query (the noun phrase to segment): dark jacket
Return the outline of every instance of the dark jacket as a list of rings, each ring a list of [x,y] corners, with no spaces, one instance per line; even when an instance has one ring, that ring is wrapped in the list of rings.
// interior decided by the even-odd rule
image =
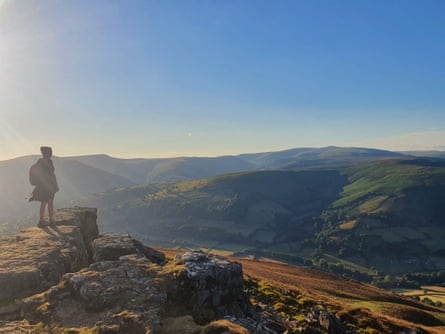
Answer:
[[[59,189],[57,181],[55,174],[55,169],[52,160],[49,158],[42,158],[37,161],[35,169],[35,188],[32,193],[30,201],[47,201],[53,199],[55,194]]]

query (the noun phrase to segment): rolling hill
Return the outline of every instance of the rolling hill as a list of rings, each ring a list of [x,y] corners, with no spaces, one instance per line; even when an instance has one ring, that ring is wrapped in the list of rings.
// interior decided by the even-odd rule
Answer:
[[[356,253],[355,262],[383,269],[380,264],[359,255],[358,246],[347,238],[358,233],[353,239],[362,241],[361,234],[370,240],[379,240],[376,231],[381,231],[378,224],[374,226],[371,222],[382,221],[384,207],[390,212],[403,210],[411,213],[404,216],[406,220],[420,219],[433,220],[440,214],[442,202],[430,199],[433,184],[416,189],[410,183],[423,173],[431,173],[433,166],[422,166],[418,164],[438,164],[441,160],[417,159],[417,167],[413,169],[414,158],[400,153],[364,148],[344,148],[331,146],[323,148],[300,148],[275,152],[257,153],[211,158],[131,159],[119,159],[103,155],[54,158],[61,190],[56,199],[56,207],[69,205],[86,195],[98,194],[77,202],[87,205],[97,203],[103,210],[103,222],[120,230],[125,229],[129,232],[135,229],[143,235],[150,235],[161,242],[189,245],[207,245],[211,247],[229,247],[233,250],[272,254],[288,257],[294,261],[321,260],[318,254],[332,248],[326,261],[339,263],[337,254]],[[38,158],[29,156],[0,162],[0,198],[2,205],[0,213],[1,232],[34,223],[36,206],[25,201],[32,189],[28,182],[28,168]],[[433,240],[426,249],[427,240],[420,244],[410,242],[410,247],[422,247],[434,256],[444,251]],[[369,212],[364,224],[364,210],[366,206],[378,205],[379,201],[385,201],[376,212]],[[406,176],[399,193],[395,185],[400,183],[399,170],[412,170]],[[433,230],[416,230],[417,239],[423,236],[427,239],[431,234],[440,235]],[[388,166],[397,159],[392,177],[387,177]],[[368,181],[374,169],[381,172],[374,183]],[[370,226],[375,233],[362,233],[363,226]],[[154,230],[147,234],[146,223]],[[412,162],[403,168],[403,160]],[[379,193],[387,188],[385,196]],[[442,193],[440,185],[435,191]],[[411,206],[405,201],[415,201]],[[365,202],[366,193],[371,193]],[[335,247],[335,240],[341,240]]]
[[[81,156],[69,157],[69,159],[80,162],[86,165],[106,171],[113,174],[121,176],[128,179],[137,184],[143,184],[189,180],[213,176],[220,174],[252,170],[255,167],[247,161],[233,156],[225,156],[213,158],[193,158],[195,157],[179,158],[147,159],[121,159],[112,157],[105,155],[91,155],[87,156]]]
[[[349,176],[349,184],[344,188],[340,198],[324,213],[324,227],[318,238],[332,249],[331,255],[337,257],[340,253],[343,259],[348,260],[391,273],[444,269],[445,241],[445,161],[437,159],[425,159],[417,158],[409,160],[400,160],[372,163],[366,166],[352,167],[345,171]]]
[[[198,180],[142,186],[115,190],[87,198],[79,203],[98,206],[101,213],[98,221],[104,229],[134,233],[151,244],[174,247],[201,247],[229,250],[235,254],[244,254],[273,257],[296,263],[311,263],[324,268],[339,269],[348,273],[360,272],[373,277],[378,271],[392,274],[445,269],[445,236],[443,228],[445,213],[445,162],[439,159],[405,158],[368,163],[347,167],[289,171],[263,171],[229,174]]]
[[[103,155],[76,156],[68,158],[80,162],[86,165],[103,170],[126,178],[139,185],[153,183],[170,182],[199,179],[229,173],[259,170],[273,170],[333,166],[345,166],[358,163],[385,159],[406,157],[407,155],[389,151],[365,148],[347,148],[331,146],[322,148],[299,148],[274,152],[243,154],[236,156],[225,156],[210,158],[189,157],[154,159],[121,159]]]
[[[282,151],[240,155],[239,157],[248,161],[254,165],[259,169],[287,169],[334,166],[343,166],[366,162],[387,159],[408,157],[406,154],[376,149],[352,147],[343,147],[330,146],[319,148],[297,148]]]
[[[180,240],[194,239],[210,244],[219,243],[222,238],[235,242],[239,239],[241,245],[252,245],[264,242],[274,242],[277,234],[274,230],[284,230],[295,229],[300,236],[303,232],[304,222],[314,216],[320,215],[322,210],[337,198],[338,194],[346,183],[346,178],[335,171],[307,171],[303,172],[281,171],[263,171],[229,174],[199,180],[141,186],[125,189],[117,189],[100,195],[88,197],[81,202],[97,205],[102,212],[100,222],[106,225],[106,229],[123,227],[131,229],[132,233],[136,232],[170,240],[178,238]],[[307,225],[309,236],[313,232],[311,227]]]
[[[190,157],[158,159],[120,159],[104,155],[94,155],[63,158],[54,158],[61,190],[56,197],[56,207],[68,205],[80,196],[105,191],[115,187],[127,187],[133,185],[143,185],[155,183],[194,180],[228,173],[270,169],[275,168],[279,169],[288,168],[290,164],[309,165],[313,167],[332,164],[337,165],[365,159],[380,159],[401,154],[367,149],[329,147],[317,149],[298,149],[275,152],[211,158],[196,158]],[[27,156],[0,162],[0,198],[1,202],[0,213],[0,234],[12,228],[16,229],[34,222],[35,218],[35,206],[27,204],[26,200],[32,189],[28,183],[28,168],[39,156]]]

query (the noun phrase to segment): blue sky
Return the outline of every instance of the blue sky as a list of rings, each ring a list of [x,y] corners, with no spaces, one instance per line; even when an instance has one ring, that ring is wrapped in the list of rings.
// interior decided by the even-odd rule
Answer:
[[[179,0],[175,1],[51,0],[0,0],[0,160],[37,152],[41,144],[52,145],[57,156],[104,153],[120,157],[142,157],[187,155],[210,156],[276,150],[294,147],[335,145],[344,146],[364,146],[391,149],[445,149],[445,25],[443,21],[444,1],[345,1],[317,0],[305,1]]]

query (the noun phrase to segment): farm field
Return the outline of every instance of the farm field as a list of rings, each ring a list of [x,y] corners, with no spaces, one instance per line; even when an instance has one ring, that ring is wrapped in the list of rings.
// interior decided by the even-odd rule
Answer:
[[[425,300],[423,299],[427,298],[436,303],[436,302],[440,302],[444,304],[445,304],[445,287],[433,286],[421,286],[421,289],[405,290],[399,293],[402,295],[410,297],[419,297],[420,300]]]

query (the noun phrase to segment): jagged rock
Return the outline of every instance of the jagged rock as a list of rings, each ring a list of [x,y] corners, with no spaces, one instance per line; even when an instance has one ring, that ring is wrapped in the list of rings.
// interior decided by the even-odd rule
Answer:
[[[164,254],[143,244],[127,235],[107,234],[98,237],[95,209],[75,208],[59,210],[56,215],[56,225],[43,228],[30,228],[13,237],[0,240],[0,283],[3,288],[0,293],[0,333],[26,333],[39,334],[56,332],[73,333],[93,332],[100,334],[143,334],[152,333],[167,334],[182,324],[188,328],[187,333],[262,333],[278,333],[271,330],[263,330],[270,319],[262,322],[252,318],[255,313],[245,293],[241,265],[224,258],[200,252],[190,252],[176,258],[175,262],[166,262]],[[236,317],[236,321],[215,322],[209,325],[210,321],[225,316]],[[246,329],[243,323],[252,325],[255,330]]]
[[[92,252],[92,241],[98,237],[97,212],[97,208],[76,207],[72,208],[67,208],[56,211],[55,217],[56,225],[65,225],[76,226],[79,228],[88,251],[90,262],[91,262],[93,253]]]
[[[65,331],[69,329],[69,333],[80,333],[83,328],[89,328],[90,332],[106,334],[144,334],[148,333],[159,334],[181,333],[188,334],[217,333],[235,333],[246,334],[250,332],[240,324],[232,324],[227,321],[219,321],[202,326],[196,323],[195,319],[190,315],[190,309],[185,309],[181,315],[172,317],[165,317],[167,312],[165,307],[171,295],[169,280],[173,278],[181,288],[183,292],[190,292],[182,279],[188,277],[188,273],[200,271],[194,266],[189,266],[187,272],[184,265],[177,265],[171,263],[164,267],[155,264],[140,254],[134,254],[121,257],[118,261],[104,261],[96,262],[78,272],[65,274],[59,284],[40,294],[32,296],[23,300],[22,312],[26,319],[34,323],[57,324],[60,330]],[[213,256],[206,256],[208,260],[223,266],[231,263],[220,258],[216,261]],[[201,263],[205,266],[210,266],[206,261]],[[183,273],[181,277],[174,274],[179,272]],[[180,301],[189,303],[190,299]],[[224,267],[219,269],[224,272]]]
[[[88,245],[83,236],[88,235],[87,241],[98,235],[93,233],[97,230],[95,209],[76,209],[59,210],[55,215],[56,225],[52,227],[38,228],[29,228],[12,237],[0,239],[0,251],[1,255],[0,264],[0,303],[4,306],[15,299],[31,295],[42,291],[57,283],[64,273],[78,270],[88,265],[89,259]]]
[[[161,265],[165,260],[165,255],[162,253],[144,245],[140,242],[132,238],[127,234],[120,234],[106,233],[95,239],[92,243],[93,257],[93,261],[116,260],[125,255],[139,253],[143,255],[153,262]]]
[[[355,331],[346,327],[337,317],[330,313],[313,307],[306,317],[306,319],[309,323],[318,325],[322,328],[325,333],[330,334],[355,334]]]
[[[249,301],[244,293],[244,287],[241,263],[236,262],[232,262],[225,258],[201,252],[187,252],[180,256],[176,256],[177,263],[185,266],[185,274],[180,281],[182,289],[188,293],[189,308],[192,310],[192,314],[194,318],[198,323],[203,324],[220,317],[228,315],[232,315],[238,317],[244,317],[252,314],[252,309]]]
[[[163,253],[152,248],[144,245],[139,241],[138,240],[132,239],[133,243],[139,252],[141,253],[146,257],[153,262],[157,264],[161,264],[165,263],[165,256]]]
[[[56,323],[65,328],[79,328],[86,327],[93,328],[100,333],[127,333],[144,334],[155,329],[161,325],[161,311],[166,300],[166,293],[159,288],[152,279],[149,268],[152,263],[144,257],[131,255],[122,257],[117,261],[105,261],[97,262],[78,272],[65,274],[60,283],[43,293],[24,299],[22,307],[22,312],[28,320],[35,322]]]

